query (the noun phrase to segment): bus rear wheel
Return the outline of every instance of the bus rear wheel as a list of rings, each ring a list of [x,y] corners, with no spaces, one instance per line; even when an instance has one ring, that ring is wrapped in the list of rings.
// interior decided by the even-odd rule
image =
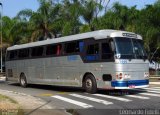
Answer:
[[[26,86],[27,88],[27,82],[26,78],[24,74],[23,73],[20,77],[20,85],[25,88]]]
[[[85,78],[84,80],[84,84],[83,84],[85,89],[87,93],[92,93],[92,94],[97,92],[97,84],[95,79],[93,75],[92,74],[88,74]]]

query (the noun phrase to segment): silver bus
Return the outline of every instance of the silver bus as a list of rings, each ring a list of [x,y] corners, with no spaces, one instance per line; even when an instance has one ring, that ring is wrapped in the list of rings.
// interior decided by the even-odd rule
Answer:
[[[87,92],[91,93],[95,93],[99,89],[124,89],[139,88],[148,87],[149,83],[149,62],[147,58],[147,55],[143,47],[142,37],[134,33],[124,31],[114,30],[101,30],[74,35],[41,41],[19,45],[12,46],[7,49],[6,62],[6,75],[8,81],[16,82],[20,83],[21,86],[25,87],[29,84],[40,84],[62,86],[69,86],[80,87],[84,88]]]

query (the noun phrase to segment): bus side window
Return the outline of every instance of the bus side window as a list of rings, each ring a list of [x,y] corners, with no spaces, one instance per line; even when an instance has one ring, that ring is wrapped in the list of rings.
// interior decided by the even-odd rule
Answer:
[[[83,52],[84,46],[84,42],[79,42],[79,48],[80,52]]]
[[[62,45],[60,44],[56,46],[58,47],[57,48],[56,55],[60,55],[62,47]]]
[[[102,46],[102,59],[112,59],[113,56],[111,55],[113,54],[112,51],[111,47],[110,47],[109,43],[102,43],[101,48]]]
[[[30,57],[29,56],[29,48],[25,49],[20,49],[18,54],[18,58],[21,58],[19,59],[24,58]]]
[[[66,43],[65,46],[65,53],[75,53],[79,52],[79,42],[75,41],[74,42]]]
[[[9,60],[13,60],[17,58],[18,53],[17,50],[12,50],[14,51],[10,51],[9,54]]]
[[[87,53],[86,60],[91,61],[98,60],[99,58],[99,44],[97,43],[95,44],[88,45],[87,49]]]
[[[51,55],[55,55],[57,51],[57,46],[55,45],[51,45],[53,44],[49,45],[46,47],[46,54],[47,56]]]
[[[34,57],[38,57],[43,55],[43,50],[44,50],[43,46],[38,46],[40,47],[33,47],[32,49],[31,56]]]
[[[99,52],[99,47],[98,43],[96,44],[88,45],[87,52],[87,54],[92,55],[98,54]]]
[[[56,55],[60,55],[62,46],[60,45],[62,44],[56,45],[51,44],[52,45],[48,45],[46,48],[46,55],[49,56]]]
[[[10,59],[10,51],[7,51],[6,54],[6,61],[9,61]]]

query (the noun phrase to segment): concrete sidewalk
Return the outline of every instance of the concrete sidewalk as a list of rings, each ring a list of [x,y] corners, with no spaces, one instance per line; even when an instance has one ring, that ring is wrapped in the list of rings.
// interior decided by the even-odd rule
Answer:
[[[0,72],[0,81],[6,81],[6,77],[5,74],[1,74]]]
[[[6,77],[4,76],[0,76],[0,81],[3,81],[1,82],[6,81]]]
[[[160,85],[160,82],[149,82],[150,85]]]
[[[38,98],[28,95],[21,93],[11,91],[1,90],[0,89],[0,94],[7,96],[13,99],[18,102],[24,111],[25,114],[28,115],[69,115],[69,113],[68,113],[64,110],[60,110],[56,109],[56,107],[50,105],[50,102],[47,102],[39,98]]]

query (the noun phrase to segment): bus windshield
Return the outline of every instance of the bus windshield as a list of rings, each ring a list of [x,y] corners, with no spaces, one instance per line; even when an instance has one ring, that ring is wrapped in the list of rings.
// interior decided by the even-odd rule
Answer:
[[[123,59],[147,59],[147,55],[144,49],[142,40],[136,39],[125,38],[119,37],[120,38],[115,38],[116,50],[116,58]]]

